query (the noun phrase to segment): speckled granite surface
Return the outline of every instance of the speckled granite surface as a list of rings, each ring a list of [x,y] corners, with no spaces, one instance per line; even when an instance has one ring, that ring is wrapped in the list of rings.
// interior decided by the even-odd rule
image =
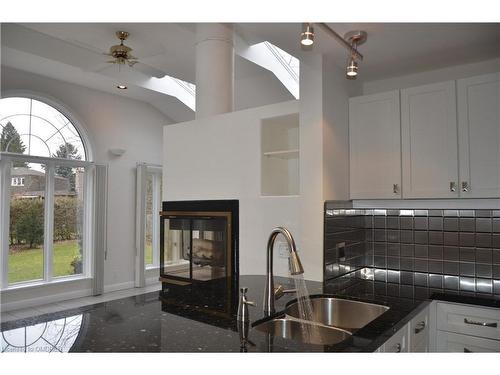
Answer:
[[[363,273],[359,272],[330,281],[326,285],[316,282],[306,282],[311,295],[328,294],[341,296],[345,298],[379,303],[391,307],[388,311],[341,343],[333,346],[303,344],[297,341],[270,336],[254,329],[249,330],[249,343],[242,347],[236,321],[237,299],[235,294],[231,297],[217,288],[201,290],[188,290],[180,288],[167,288],[162,292],[149,293],[70,310],[47,314],[32,318],[2,323],[2,351],[8,351],[16,346],[15,338],[31,327],[37,327],[40,338],[34,337],[25,341],[44,340],[48,343],[57,340],[55,332],[50,336],[51,322],[61,322],[77,316],[79,324],[71,339],[67,339],[65,350],[73,352],[302,352],[372,352],[431,301],[428,294],[406,297],[389,293],[391,283],[377,281],[370,277],[370,271]],[[250,307],[250,318],[252,322],[263,319],[262,305],[265,276],[240,276],[239,285],[249,287],[248,298],[257,303],[258,307]],[[450,299],[454,302],[475,303],[497,306],[499,301],[467,295],[448,294],[444,291],[436,297],[440,299]],[[276,302],[277,312],[283,311],[287,303],[294,299],[294,295],[287,295]],[[289,279],[275,278],[288,287],[292,287]],[[49,344],[63,349],[60,344]],[[64,340],[62,333],[58,343]]]

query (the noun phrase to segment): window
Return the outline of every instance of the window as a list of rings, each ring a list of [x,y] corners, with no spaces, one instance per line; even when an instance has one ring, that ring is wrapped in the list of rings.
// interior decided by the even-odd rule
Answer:
[[[145,206],[146,210],[145,215],[145,246],[144,250],[145,260],[145,267],[148,268],[159,267],[159,240],[160,236],[159,231],[159,213],[161,209],[161,170],[157,170],[156,168],[148,168],[146,175]]]
[[[144,164],[137,165],[136,218],[136,246],[137,252],[135,278],[135,285],[140,288],[146,284],[146,274],[159,271],[160,251],[160,247],[159,243],[160,235],[160,218],[162,186],[162,170],[160,166]],[[144,272],[150,270],[152,272]]]
[[[24,186],[25,177],[13,177],[11,180],[11,186]]]
[[[91,182],[91,163],[87,160],[88,148],[74,122],[56,108],[37,99],[25,97],[9,97],[0,100],[0,181],[11,181],[10,185],[1,183],[0,206],[1,221],[0,242],[2,272],[1,287],[50,282],[57,279],[89,274],[88,255],[90,206],[88,200],[87,187]]]

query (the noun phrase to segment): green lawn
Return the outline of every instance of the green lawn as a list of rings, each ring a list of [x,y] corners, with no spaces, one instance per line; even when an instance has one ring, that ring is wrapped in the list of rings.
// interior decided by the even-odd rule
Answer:
[[[24,250],[9,254],[9,265],[8,282],[12,283],[39,279],[43,279],[43,252],[42,248],[36,248],[34,249]],[[64,241],[54,243],[54,276],[65,276],[72,275],[74,271],[71,263],[75,256],[79,255],[78,244],[76,240]]]

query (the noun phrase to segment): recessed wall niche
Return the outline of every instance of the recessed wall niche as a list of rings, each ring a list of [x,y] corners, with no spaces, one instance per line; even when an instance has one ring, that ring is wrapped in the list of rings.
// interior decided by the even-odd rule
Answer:
[[[261,121],[261,196],[287,196],[299,194],[299,113],[263,119]]]

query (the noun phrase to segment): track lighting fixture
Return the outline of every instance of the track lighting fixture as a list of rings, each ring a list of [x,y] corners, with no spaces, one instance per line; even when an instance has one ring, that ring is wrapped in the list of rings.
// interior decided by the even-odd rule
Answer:
[[[325,23],[318,23],[317,26],[323,31],[332,37],[342,46],[349,51],[349,55],[346,70],[346,78],[351,79],[356,79],[359,68],[358,61],[363,61],[363,55],[357,51],[357,47],[367,41],[367,32],[358,30],[348,32],[342,37]],[[302,23],[301,44],[304,46],[312,46],[314,42],[314,29],[311,23]]]
[[[363,31],[352,31],[345,34],[344,39],[349,42],[350,46],[350,52],[346,69],[346,79],[356,79],[358,74],[359,66],[356,60],[356,56],[360,53],[357,52],[357,46],[365,42],[367,38],[367,33]]]
[[[301,44],[304,46],[309,46],[313,45],[314,41],[314,30],[313,26],[309,23],[304,23],[303,26],[301,36]]]

